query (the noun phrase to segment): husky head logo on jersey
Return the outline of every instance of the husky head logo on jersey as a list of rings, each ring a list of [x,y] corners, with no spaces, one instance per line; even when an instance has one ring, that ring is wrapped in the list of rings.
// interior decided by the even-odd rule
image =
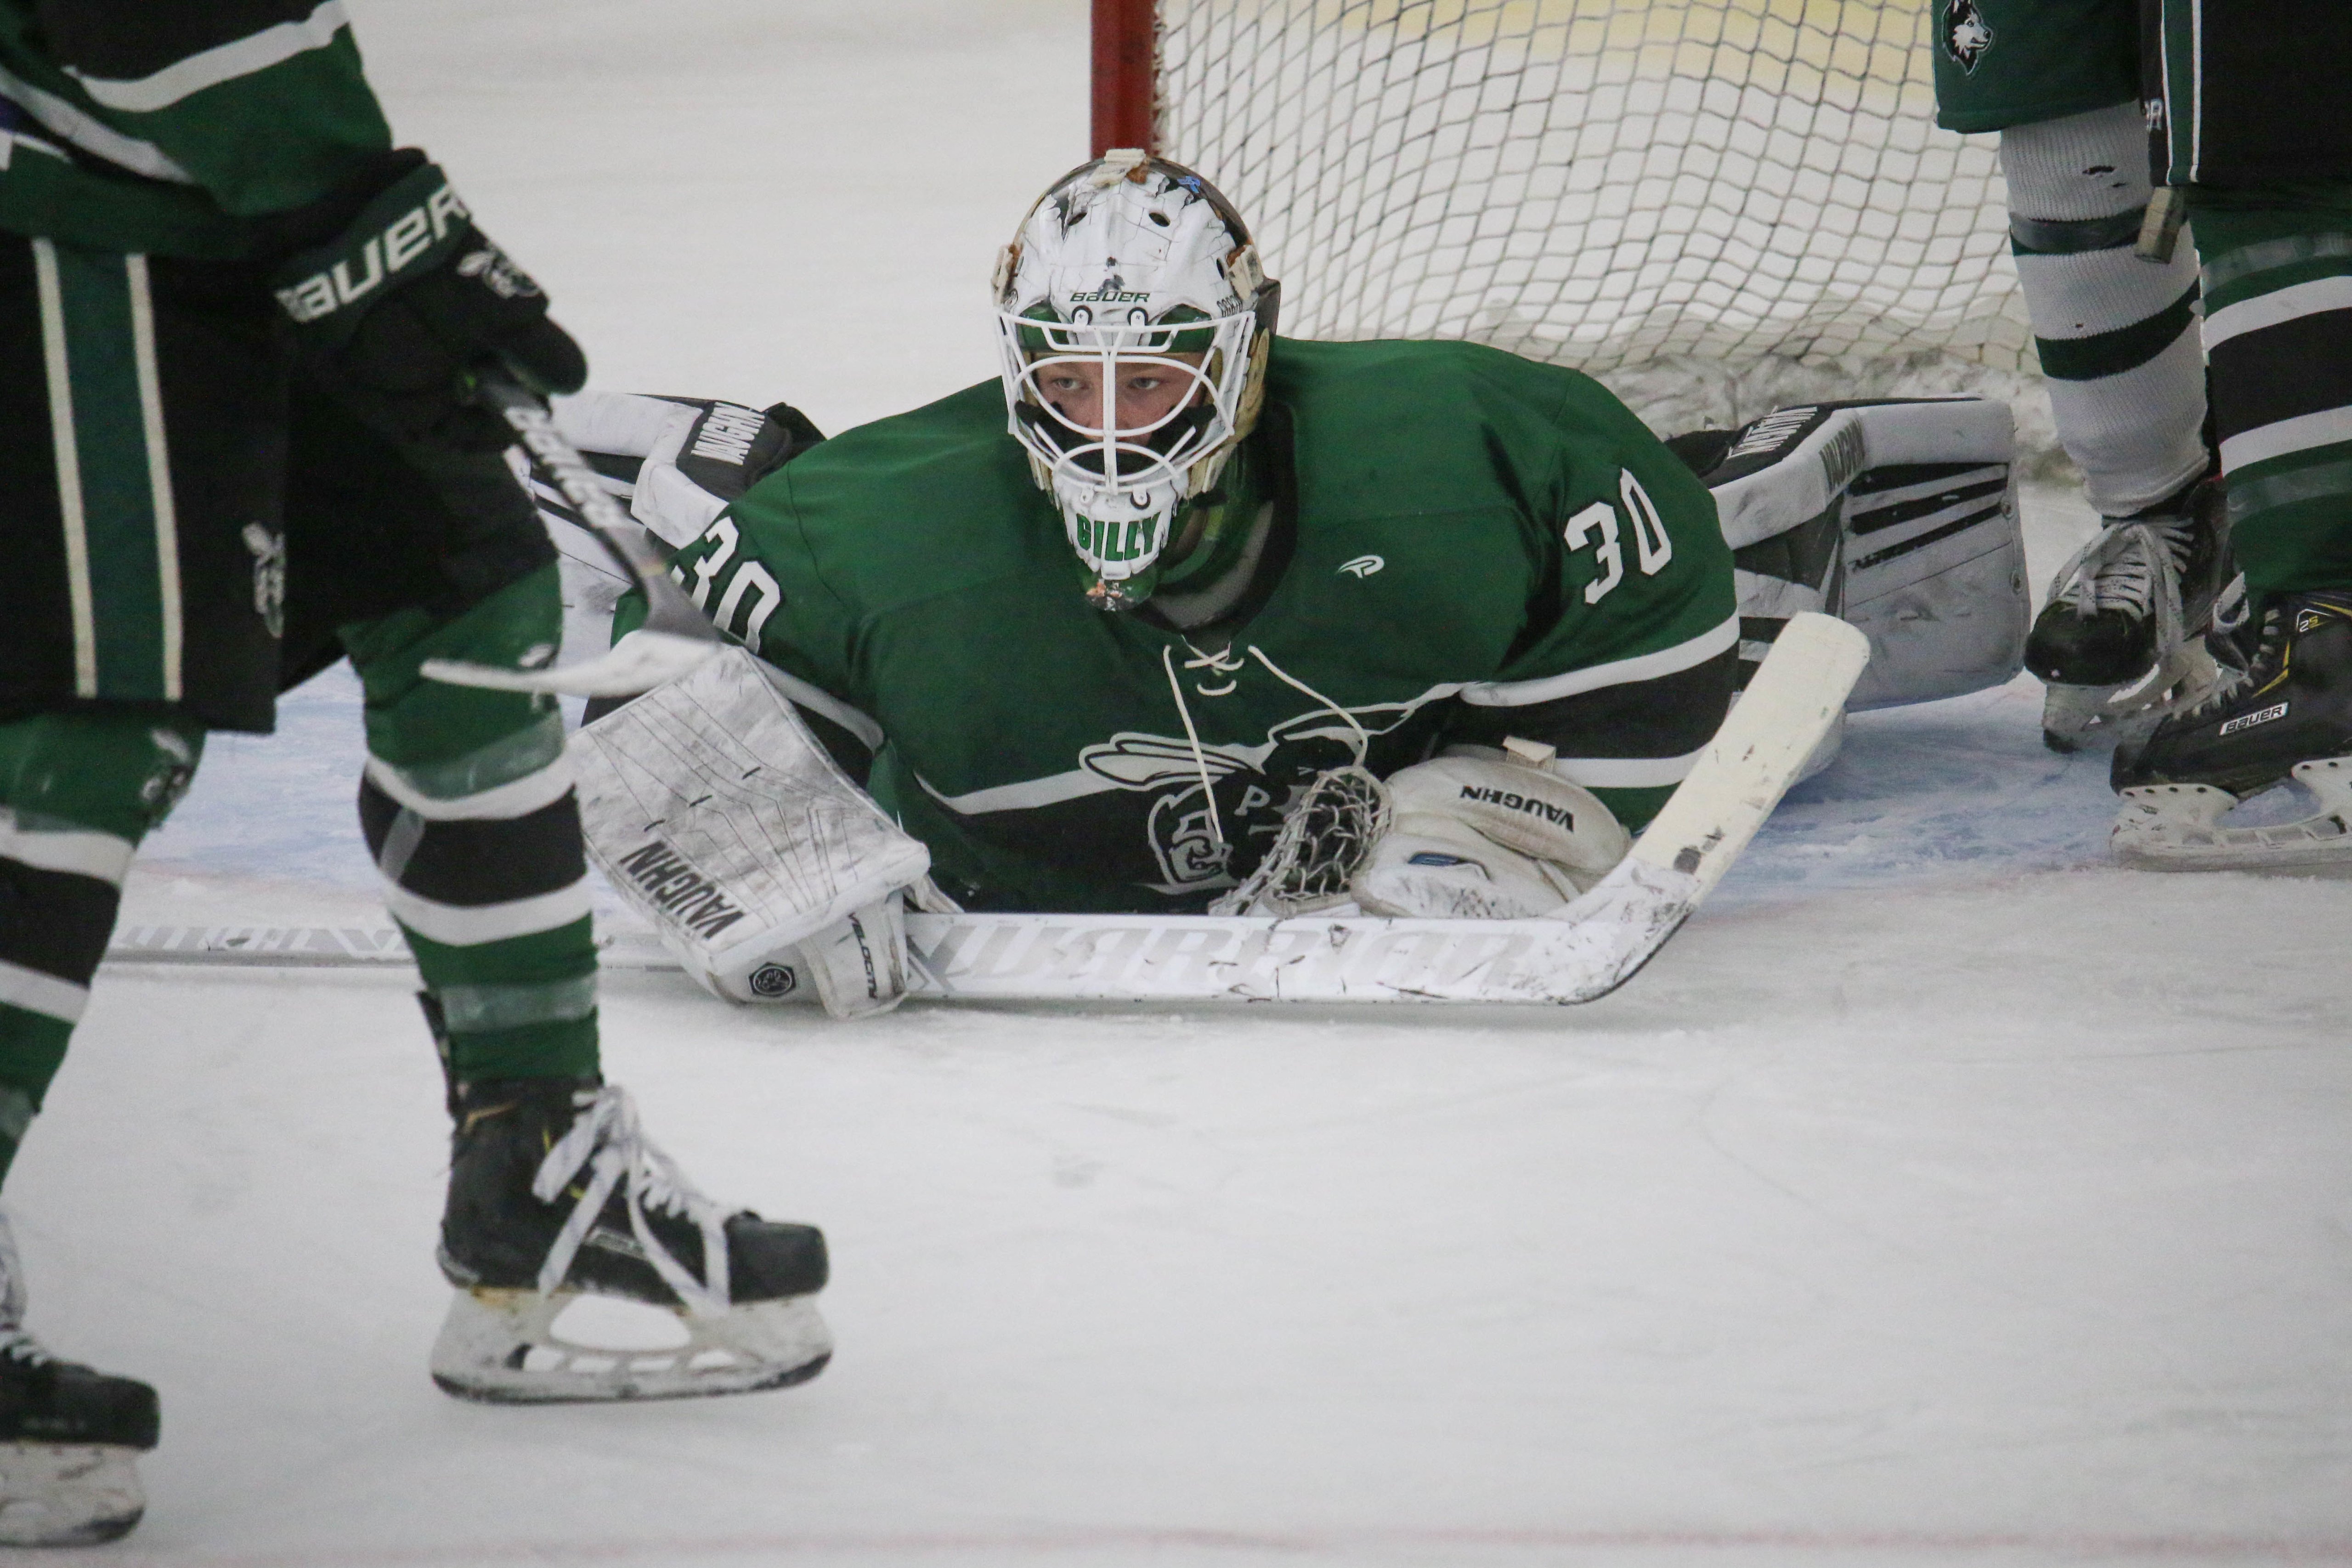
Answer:
[[[1123,609],[1146,600],[1157,586],[1160,560],[1181,524],[1186,501],[1209,492],[1258,416],[1279,287],[1265,279],[1245,226],[1227,201],[1193,172],[1135,150],[1114,151],[1063,177],[1036,203],[998,263],[994,289],[1011,433],[1026,450],[1036,482],[1056,499],[1071,544],[1090,577],[1089,598],[1105,609]]]
[[[1950,0],[1945,20],[1943,42],[1947,52],[1965,74],[1972,75],[1982,58],[1992,46],[1995,35],[1985,20],[1975,0]]]

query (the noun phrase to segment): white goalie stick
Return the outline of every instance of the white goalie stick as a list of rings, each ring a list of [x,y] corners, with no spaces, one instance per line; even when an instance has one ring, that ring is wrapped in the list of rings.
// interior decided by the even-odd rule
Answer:
[[[1608,994],[1643,968],[1707,896],[1769,815],[1837,714],[1868,658],[1867,638],[1844,622],[1810,612],[1791,618],[1712,743],[1625,858],[1587,893],[1549,916],[1515,921],[1350,918],[908,913],[905,926],[915,971],[909,994],[942,1000],[1585,1003]],[[318,966],[397,964],[409,960],[395,933],[356,930],[129,926],[108,952],[112,962]],[[614,968],[676,968],[649,932],[606,938],[605,963]],[[814,999],[813,989],[781,963],[763,984],[777,1000]]]
[[[557,430],[544,401],[509,379],[484,374],[478,379],[477,396],[512,426],[520,441],[552,479],[590,530],[646,595],[648,609],[645,621],[595,658],[554,669],[517,670],[446,659],[427,659],[420,667],[425,676],[449,683],[513,691],[587,696],[626,696],[648,690],[694,668],[723,647],[718,632],[670,577],[662,552],[605,489],[569,441]]]

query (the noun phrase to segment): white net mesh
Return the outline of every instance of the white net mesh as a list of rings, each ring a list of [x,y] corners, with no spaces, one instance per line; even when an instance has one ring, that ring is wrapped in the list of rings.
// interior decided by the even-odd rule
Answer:
[[[1789,374],[1756,379],[1755,366],[1837,370],[1843,395],[2020,383],[2034,370],[2029,323],[2007,249],[2004,194],[1992,142],[1936,130],[1922,0],[1160,0],[1161,146],[1224,189],[1251,224],[1285,295],[1283,328],[1302,338],[1465,337],[1600,374],[1683,364],[1717,388],[1710,419],[1746,418],[1788,391]],[[1664,384],[1605,374],[1638,406],[1663,395]]]

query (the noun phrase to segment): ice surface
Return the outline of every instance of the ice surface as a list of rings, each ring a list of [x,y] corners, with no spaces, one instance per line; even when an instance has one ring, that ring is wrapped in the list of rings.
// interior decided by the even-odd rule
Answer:
[[[444,1161],[438,1079],[401,977],[110,969],[9,1191],[35,1283],[33,1325],[64,1352],[154,1379],[166,1412],[148,1523],[100,1562],[177,1564],[854,1563],[1790,1565],[2352,1562],[2352,1058],[2346,1024],[2352,884],[2127,874],[2104,864],[2105,763],[2042,750],[2033,688],[1856,719],[1841,762],[1792,797],[1708,909],[1618,998],[1570,1012],[913,1007],[857,1026],[724,1009],[670,975],[608,980],[609,1064],[709,1191],[828,1227],[838,1361],[803,1391],[639,1409],[486,1409],[445,1399],[424,1373],[446,1292],[430,1263]],[[1084,152],[1084,7],[1075,0],[349,1],[402,133],[431,148],[591,345],[600,385],[797,400],[828,427],[887,412],[991,373],[981,283],[1024,202]],[[225,739],[133,881],[132,919],[378,922],[350,812],[359,733],[350,683],[331,676],[294,697],[274,742]],[[2037,579],[2092,523],[2062,491],[2036,489],[2027,513]]]

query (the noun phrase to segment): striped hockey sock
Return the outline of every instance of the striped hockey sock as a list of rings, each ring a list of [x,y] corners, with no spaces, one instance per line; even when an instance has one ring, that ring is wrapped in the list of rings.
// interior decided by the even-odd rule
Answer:
[[[168,719],[121,710],[38,715],[0,724],[0,1176],[5,1174],[44,1099],[89,1000],[89,985],[114,924],[121,886],[141,837],[162,821],[183,793],[202,750],[202,731]]]
[[[2142,115],[2135,102],[2003,131],[2000,153],[2009,185],[2013,256],[2033,325],[2061,444],[2082,469],[2089,500],[2106,517],[2126,517],[2172,495],[2206,469],[2209,460],[2200,432],[2206,409],[2203,370],[2192,318],[2199,290],[2194,247],[2184,239],[2168,264],[2140,260],[2133,249],[2151,193]]]
[[[2193,210],[2204,259],[2207,310],[2204,327],[2234,547],[2250,588],[2265,593],[2352,587],[2352,186],[2198,195]]]
[[[597,1071],[596,970],[583,843],[561,717],[545,700],[450,686],[421,678],[421,661],[436,657],[518,666],[543,659],[561,636],[555,570],[549,566],[444,619],[414,610],[341,632],[366,688],[369,756],[358,797],[362,825],[391,910],[415,951],[441,1044],[455,1079],[591,1076]]]
[[[596,1069],[596,967],[577,805],[559,716],[551,713],[511,737],[445,763],[397,768],[372,756],[360,790],[362,826],[383,878],[386,903],[406,935],[437,1015],[452,1074],[458,1079],[592,1075]]]

